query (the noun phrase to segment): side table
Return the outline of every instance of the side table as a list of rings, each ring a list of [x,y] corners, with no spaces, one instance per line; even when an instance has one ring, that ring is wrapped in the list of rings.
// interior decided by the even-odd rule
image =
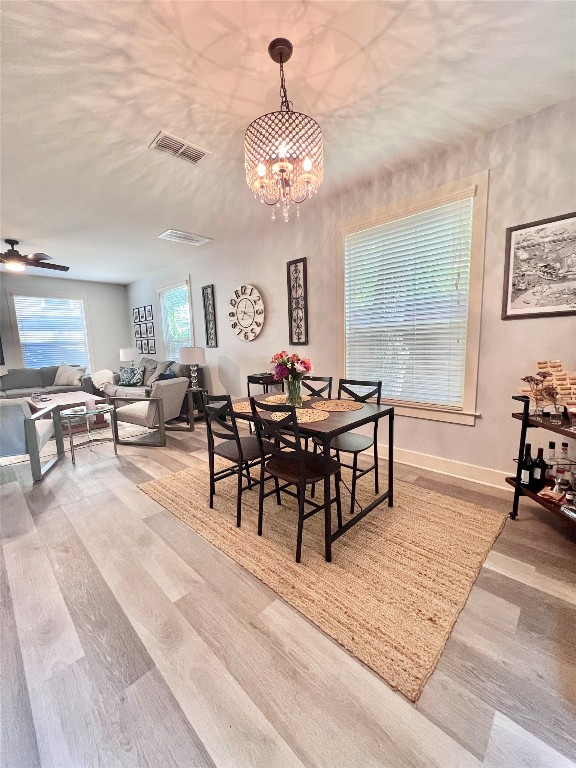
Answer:
[[[195,388],[191,387],[186,390],[185,396],[186,408],[186,420],[187,426],[175,425],[168,423],[164,424],[166,429],[172,431],[194,431],[195,427],[194,423],[195,418],[199,418],[203,415],[201,394],[208,394],[208,390],[204,388]],[[198,416],[194,418],[195,398],[197,403]],[[180,420],[184,418],[183,411],[181,411]]]
[[[113,436],[93,438],[91,433],[89,419],[90,416],[101,416],[114,410],[114,406],[105,404],[88,409],[84,406],[76,407],[60,411],[61,418],[65,421],[67,425],[72,463],[75,465],[75,450],[79,448],[98,443],[105,442],[112,442],[114,447],[114,452],[117,456],[117,446]],[[82,442],[74,444],[74,431],[72,422],[79,419],[84,419],[85,421],[88,438]]]

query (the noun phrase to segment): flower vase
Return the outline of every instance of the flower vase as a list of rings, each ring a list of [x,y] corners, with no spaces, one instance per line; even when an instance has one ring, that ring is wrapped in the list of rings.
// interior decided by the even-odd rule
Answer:
[[[300,379],[289,378],[286,380],[287,388],[286,404],[297,407],[302,407],[301,383]]]

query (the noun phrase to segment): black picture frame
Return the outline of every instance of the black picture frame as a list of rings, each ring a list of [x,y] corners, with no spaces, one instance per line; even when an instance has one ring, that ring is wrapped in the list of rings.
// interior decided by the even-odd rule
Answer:
[[[147,330],[147,322],[146,324],[145,322],[140,324],[141,334],[141,338],[146,338],[148,337]]]
[[[289,328],[289,339],[291,345],[305,345],[309,344],[308,331],[307,277],[307,257],[287,261],[288,318]]]
[[[147,329],[147,333],[146,334],[148,338],[153,337],[155,336],[154,329],[154,323],[152,322],[147,322],[146,325]]]
[[[134,327],[135,338],[138,339],[142,338],[141,337],[141,328],[140,324],[136,324]]]
[[[149,352],[148,340],[147,339],[143,339],[141,342],[142,346],[142,352],[146,354]]]
[[[148,321],[152,321],[153,319],[153,311],[151,303],[150,305],[145,305],[145,320]]]
[[[133,320],[134,324],[139,323],[139,308],[135,307],[137,308],[133,308]]]
[[[502,309],[501,320],[549,317],[576,314],[576,290],[570,286],[573,281],[570,277],[576,270],[576,212],[565,214],[507,228]],[[562,287],[565,280],[567,287]]]
[[[144,323],[146,319],[145,316],[145,310],[144,306],[138,308],[139,310],[139,320],[142,324],[143,321]]]
[[[216,321],[214,290],[214,285],[210,284],[202,287],[202,293],[204,312],[206,347],[214,348],[218,347]]]
[[[155,339],[154,340],[153,338],[148,340],[148,353],[151,354],[156,354],[156,350]]]
[[[136,348],[137,350],[141,355],[142,351],[142,343],[141,339],[137,339],[136,342]]]

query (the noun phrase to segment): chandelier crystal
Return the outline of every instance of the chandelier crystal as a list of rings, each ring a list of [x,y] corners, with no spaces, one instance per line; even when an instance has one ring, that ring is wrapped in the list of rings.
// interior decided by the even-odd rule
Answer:
[[[316,192],[323,180],[323,144],[322,131],[318,123],[306,114],[293,111],[292,104],[287,97],[283,65],[291,58],[293,47],[289,40],[279,38],[272,41],[268,48],[269,55],[280,67],[280,90],[281,102],[280,111],[264,114],[253,121],[248,127],[245,134],[245,158],[246,180],[255,197],[272,207],[272,218],[275,219],[275,207],[280,207],[285,221],[289,220],[290,204],[296,204],[299,217],[299,204]]]

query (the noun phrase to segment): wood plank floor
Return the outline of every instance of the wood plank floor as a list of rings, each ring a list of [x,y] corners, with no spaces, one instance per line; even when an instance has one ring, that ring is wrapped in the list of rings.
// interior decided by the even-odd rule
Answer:
[[[117,459],[107,444],[78,451],[76,468],[67,457],[43,482],[33,487],[27,463],[0,468],[0,584],[1,718],[0,767],[5,768],[201,768],[566,768],[576,765],[576,537],[574,529],[528,501],[522,501],[519,520],[509,521],[485,564],[441,658],[417,705],[412,705],[248,573],[136,488],[138,483],[205,461],[205,429],[199,424],[193,434],[169,433],[167,448],[120,447]],[[397,477],[416,485],[507,512],[512,502],[510,493],[398,464]]]

